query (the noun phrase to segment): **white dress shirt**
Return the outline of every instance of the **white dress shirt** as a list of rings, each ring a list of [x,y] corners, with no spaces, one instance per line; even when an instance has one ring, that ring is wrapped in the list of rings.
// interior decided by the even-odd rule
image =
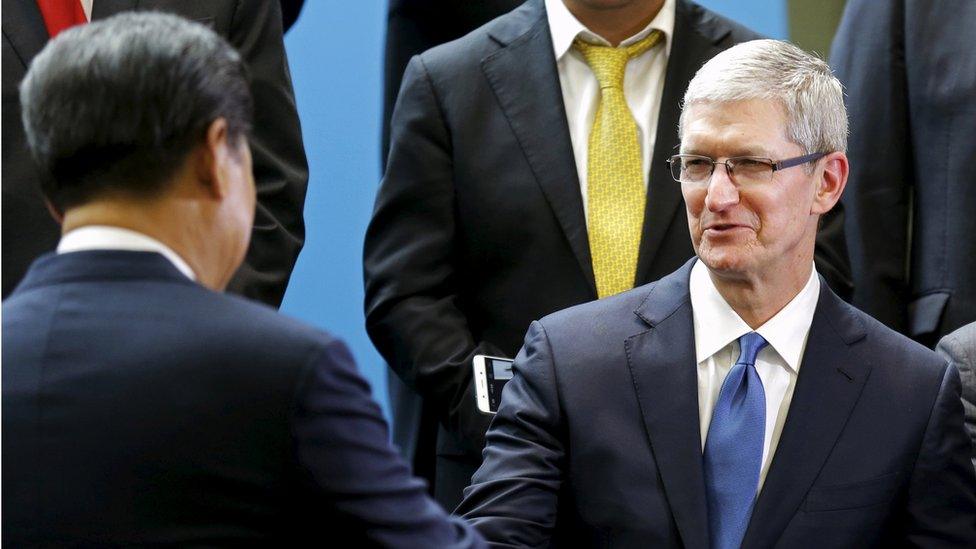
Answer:
[[[91,17],[93,4],[93,0],[81,0],[81,4],[86,17],[91,22]]]
[[[763,484],[786,419],[820,291],[819,278],[814,267],[805,286],[787,305],[756,330],[752,330],[721,296],[711,279],[706,266],[699,259],[692,268],[689,284],[690,297],[693,310],[701,436],[703,451],[712,414],[724,380],[739,356],[738,338],[752,331],[759,333],[768,343],[758,354],[755,366],[764,388],[766,405],[766,417],[759,489]]]
[[[546,0],[545,4],[574,154],[583,202],[584,210],[588,217],[587,190],[587,173],[588,142],[600,97],[598,81],[580,52],[571,47],[576,37],[592,43],[610,45],[608,41],[592,32],[576,19],[561,0]],[[643,39],[655,28],[663,33],[663,47],[659,45],[630,60],[627,65],[624,80],[624,96],[638,127],[638,138],[642,153],[642,171],[646,189],[656,135],[656,131],[669,51],[671,47],[675,15],[675,0],[666,0],[655,18],[642,30],[619,45],[626,46]]]
[[[171,262],[179,271],[192,280],[196,280],[196,275],[184,259],[163,243],[144,234],[119,227],[94,225],[83,227],[70,231],[61,238],[57,248],[57,254],[89,250],[117,250],[157,252]]]

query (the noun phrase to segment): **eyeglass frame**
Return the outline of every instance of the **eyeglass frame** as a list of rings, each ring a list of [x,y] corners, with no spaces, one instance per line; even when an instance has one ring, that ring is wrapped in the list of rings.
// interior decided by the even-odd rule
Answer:
[[[708,156],[691,154],[676,154],[666,160],[673,179],[677,182],[691,185],[709,182],[714,174],[715,166],[722,163],[725,167],[727,175],[731,181],[735,182],[734,174],[734,161],[744,159],[761,161],[771,167],[770,177],[777,171],[801,165],[818,160],[831,153],[825,152],[818,152],[775,161],[769,158],[753,156],[744,156],[730,157],[723,161],[714,160]],[[712,166],[708,176],[700,182],[684,182],[674,176],[674,162],[679,160],[683,157],[690,157],[699,158],[711,162]]]

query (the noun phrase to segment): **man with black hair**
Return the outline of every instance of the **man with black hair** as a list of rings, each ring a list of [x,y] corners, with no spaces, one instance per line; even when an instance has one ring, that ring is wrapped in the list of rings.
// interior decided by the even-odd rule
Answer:
[[[39,258],[3,307],[3,542],[12,546],[293,545],[340,539],[352,545],[480,547],[479,537],[432,502],[389,443],[386,425],[346,347],[329,335],[279,316],[267,307],[222,293],[246,254],[255,212],[255,188],[248,140],[252,104],[242,59],[229,44],[204,26],[164,14],[124,14],[60,33],[34,60],[20,88],[24,125],[32,156],[45,175],[43,192],[64,227],[57,251]]]

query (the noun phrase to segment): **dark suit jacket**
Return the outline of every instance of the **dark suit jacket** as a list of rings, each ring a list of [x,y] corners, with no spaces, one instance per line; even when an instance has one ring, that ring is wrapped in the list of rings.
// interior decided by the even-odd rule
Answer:
[[[187,279],[158,253],[90,251],[41,257],[2,308],[3,543],[13,547],[84,545],[289,546],[336,542],[404,547],[471,546],[481,544],[459,520],[449,521],[388,442],[386,424],[344,345],[329,335],[280,316],[267,307],[209,291]]]
[[[384,64],[384,97],[382,155],[384,165],[389,149],[390,120],[406,66],[412,57],[433,47],[461,37],[497,17],[519,6],[525,0],[390,0],[388,6]]]
[[[381,154],[384,170],[389,149],[390,121],[405,68],[411,58],[433,47],[458,38],[518,6],[524,0],[468,0],[461,2],[454,0],[390,0],[388,10],[384,65],[384,101]],[[404,456],[413,462],[414,472],[433,483],[434,449],[437,419],[431,406],[425,407],[419,395],[404,384],[393,369],[387,369],[389,403],[394,411],[392,421],[393,438],[398,444]]]
[[[390,157],[365,242],[365,265],[367,329],[378,350],[409,387],[424,397],[427,410],[417,434],[419,441],[433,448],[435,437],[438,455],[434,477],[435,494],[447,508],[455,503],[478,463],[488,418],[477,411],[472,389],[471,358],[478,353],[513,357],[530,322],[542,315],[597,298],[578,180],[548,24],[542,0],[534,0],[461,39],[433,49],[413,59],[407,69],[393,119]],[[693,255],[681,194],[664,161],[677,147],[678,106],[689,81],[702,63],[722,50],[757,35],[688,1],[679,0],[659,119],[636,281],[643,284],[670,273]],[[827,219],[825,236],[841,244],[818,246],[818,267],[841,288],[846,284],[846,252],[834,217]],[[434,437],[438,418],[443,426]]]
[[[292,27],[299,17],[304,4],[304,0],[279,0],[279,3],[282,14],[282,24],[283,32],[287,32]]]
[[[851,128],[849,147],[851,173],[844,199],[850,218],[847,228],[855,284],[854,303],[889,326],[931,347],[941,336],[976,319],[976,181],[976,55],[971,30],[976,23],[976,2],[954,0],[850,0],[832,48],[831,63],[846,88]]]
[[[612,298],[575,307],[532,324],[490,431],[484,460],[458,511],[498,546],[543,546],[550,537],[564,546],[708,548],[709,540],[700,433],[693,317],[688,286],[691,263],[659,281]],[[897,334],[842,301],[821,281],[820,295],[787,419],[743,542],[745,548],[945,546],[976,547],[976,479],[968,459],[970,448],[962,423],[959,376],[934,353]]]
[[[171,12],[208,25],[238,49],[247,65],[252,79],[251,90],[255,105],[254,130],[250,139],[258,201],[253,233],[246,260],[230,285],[230,290],[276,307],[280,304],[291,272],[304,240],[303,207],[308,176],[307,166],[291,82],[283,45],[280,8],[277,2],[249,0],[211,0],[194,2],[175,0],[96,0],[93,5],[92,19],[101,19],[125,10],[157,10]],[[55,248],[60,236],[60,229],[44,206],[35,168],[29,156],[20,116],[20,106],[17,88],[34,56],[42,49],[49,38],[35,0],[2,0],[2,249],[2,294],[5,298],[13,290],[35,258]]]

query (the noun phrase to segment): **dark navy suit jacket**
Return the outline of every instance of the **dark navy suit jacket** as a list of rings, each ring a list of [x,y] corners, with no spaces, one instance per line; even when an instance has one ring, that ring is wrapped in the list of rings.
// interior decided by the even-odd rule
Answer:
[[[551,539],[566,546],[661,547],[709,548],[707,513],[703,476],[692,309],[687,288],[692,261],[672,275],[624,294],[555,313],[533,324],[515,364],[515,377],[506,387],[500,409],[488,432],[484,463],[474,476],[458,512],[471,520],[490,542],[503,546],[541,546]],[[969,441],[964,431],[959,376],[934,353],[892,331],[839,299],[821,280],[821,291],[787,420],[744,539],[743,548],[915,546],[976,547],[976,481],[969,459]]]
[[[2,308],[3,543],[12,547],[82,545],[239,545],[247,543],[286,546],[315,543],[409,547],[467,547],[480,544],[475,533],[427,499],[423,483],[413,478],[388,441],[387,428],[345,346],[328,335],[281,316],[265,306],[210,291],[184,277],[161,255],[146,252],[88,251],[41,257]]]

